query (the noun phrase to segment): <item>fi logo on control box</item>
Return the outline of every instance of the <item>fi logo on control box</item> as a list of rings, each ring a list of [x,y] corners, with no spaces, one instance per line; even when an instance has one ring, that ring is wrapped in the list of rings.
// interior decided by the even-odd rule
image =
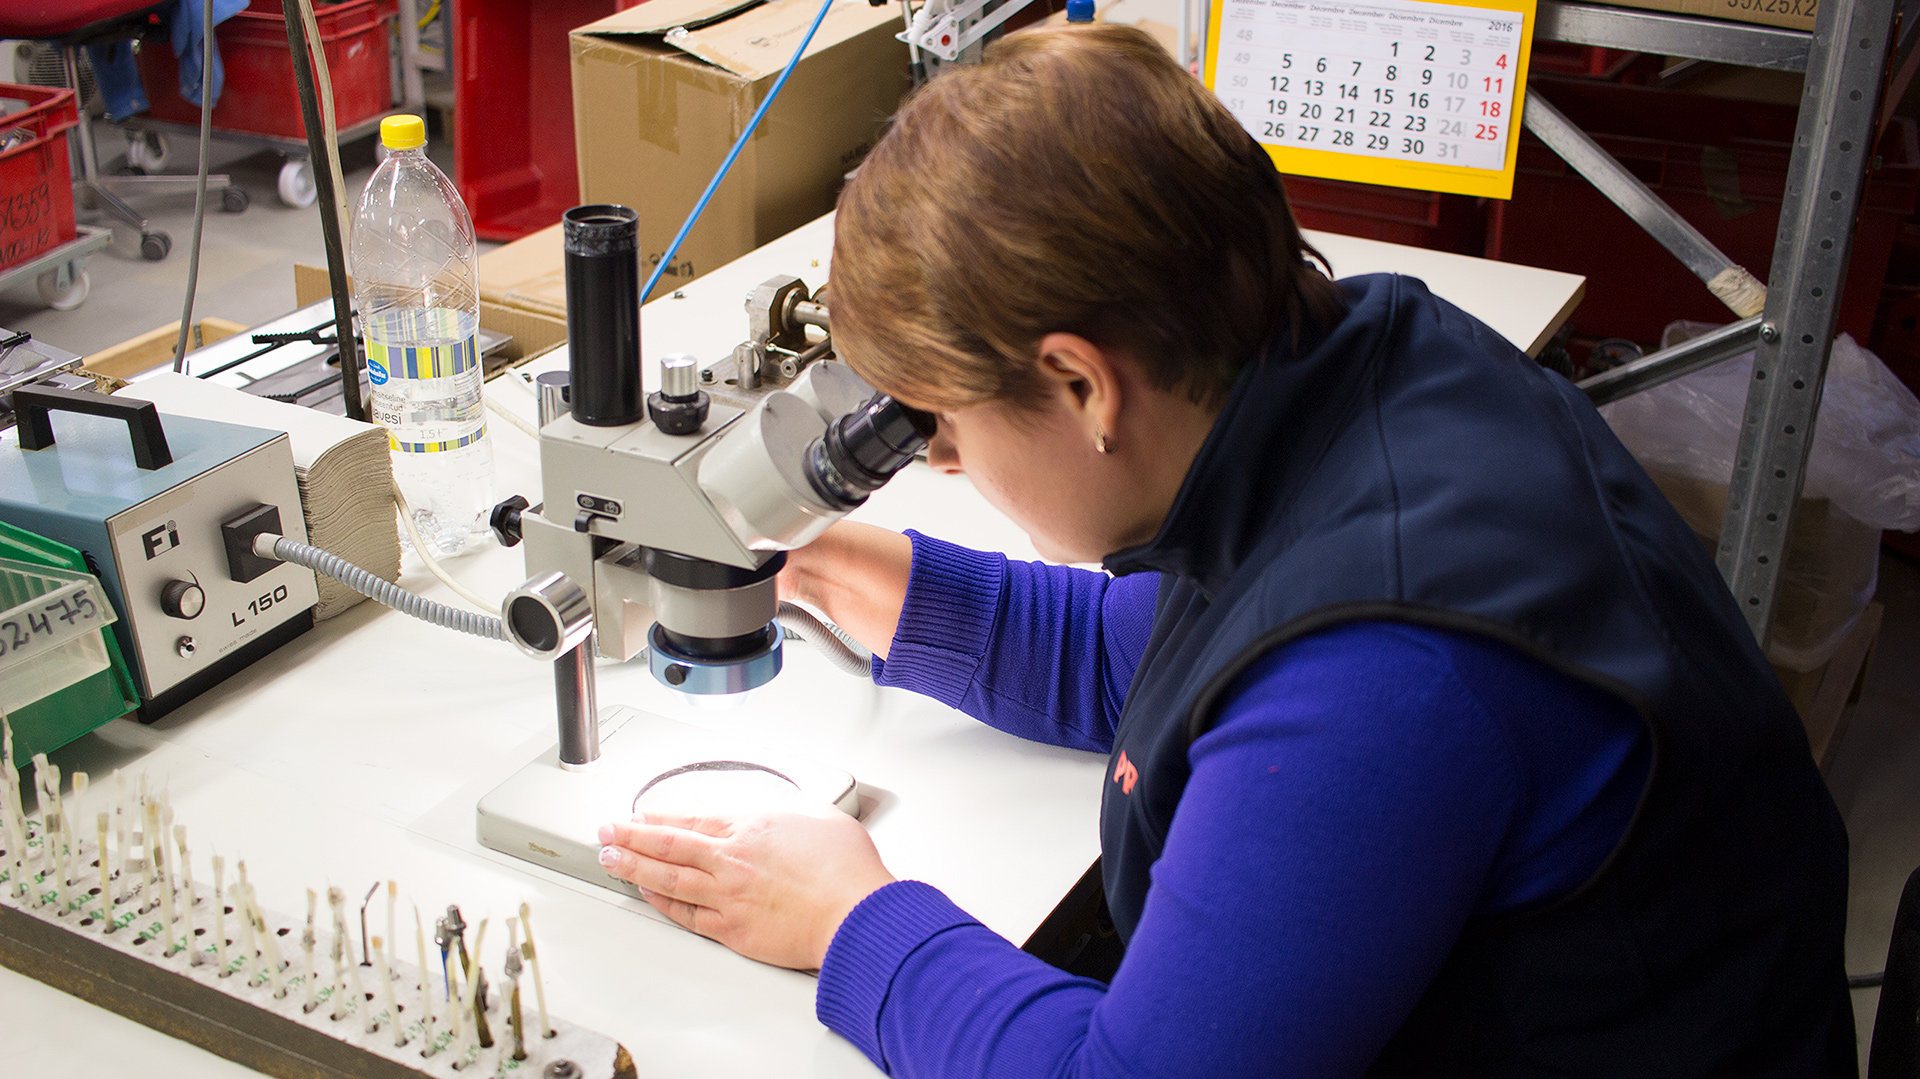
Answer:
[[[142,540],[146,559],[150,561],[162,554],[179,546],[179,541],[176,522],[171,520],[142,534]]]

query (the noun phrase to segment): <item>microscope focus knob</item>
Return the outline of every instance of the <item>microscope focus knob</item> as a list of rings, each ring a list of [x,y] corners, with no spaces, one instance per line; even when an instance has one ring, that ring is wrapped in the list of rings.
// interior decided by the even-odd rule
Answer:
[[[495,506],[489,515],[489,526],[503,547],[514,547],[522,541],[521,516],[531,505],[524,496],[513,495]]]
[[[181,580],[171,580],[162,588],[160,599],[160,604],[164,613],[172,617],[187,620],[197,618],[205,609],[206,597],[203,589],[197,583]]]
[[[661,365],[661,389],[647,396],[647,409],[649,417],[662,432],[671,435],[688,435],[698,433],[709,415],[710,399],[706,393],[698,389],[697,361],[692,355],[674,354],[663,358]]]

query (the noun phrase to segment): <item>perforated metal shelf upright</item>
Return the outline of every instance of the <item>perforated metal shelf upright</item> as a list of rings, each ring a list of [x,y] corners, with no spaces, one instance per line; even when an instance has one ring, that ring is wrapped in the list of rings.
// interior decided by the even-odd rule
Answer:
[[[1805,80],[1763,310],[1714,334],[1643,358],[1580,383],[1596,403],[1612,401],[1752,349],[1755,359],[1717,560],[1755,634],[1764,642],[1772,618],[1787,541],[1805,472],[1865,175],[1871,156],[1890,54],[1903,69],[1920,37],[1910,19],[1897,49],[1891,39],[1897,0],[1825,0],[1811,32],[1556,0],[1540,0],[1536,38],[1776,70],[1804,72]],[[1705,280],[1729,261],[1614,160],[1530,90],[1525,115],[1527,126]]]

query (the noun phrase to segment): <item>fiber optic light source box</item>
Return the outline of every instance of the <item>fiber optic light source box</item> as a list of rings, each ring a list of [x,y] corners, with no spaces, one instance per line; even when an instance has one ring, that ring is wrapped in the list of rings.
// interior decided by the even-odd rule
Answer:
[[[111,628],[139,686],[141,720],[155,720],[311,627],[318,589],[312,572],[291,564],[257,560],[248,549],[252,535],[265,529],[304,542],[306,533],[288,434],[215,421],[161,415],[147,402],[76,391],[22,388],[12,396],[20,425],[0,438],[0,520],[79,550],[104,587],[119,618]]]

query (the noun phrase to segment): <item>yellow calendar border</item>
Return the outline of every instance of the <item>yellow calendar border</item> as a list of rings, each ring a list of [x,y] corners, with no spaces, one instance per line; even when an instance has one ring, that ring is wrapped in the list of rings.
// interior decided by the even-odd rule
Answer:
[[[1415,3],[1513,12],[1521,17],[1518,57],[1513,72],[1515,85],[1504,164],[1501,170],[1413,162],[1326,150],[1260,143],[1281,173],[1508,200],[1512,194],[1537,5],[1535,0],[1400,0]],[[1226,0],[1211,0],[1211,15],[1203,74],[1206,87],[1215,93]]]

